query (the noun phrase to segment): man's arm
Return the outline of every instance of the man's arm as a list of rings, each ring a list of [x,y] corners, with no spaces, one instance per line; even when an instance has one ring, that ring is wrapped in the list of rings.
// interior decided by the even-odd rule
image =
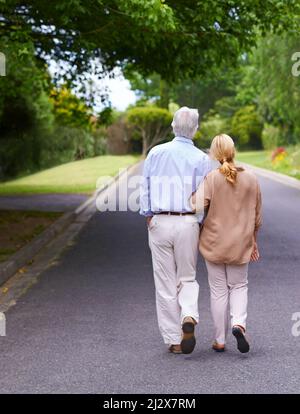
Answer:
[[[196,192],[199,187],[203,182],[205,178],[214,168],[214,166],[211,160],[208,155],[204,154],[203,153],[202,158],[200,158],[196,166],[195,171],[195,176],[193,180],[192,191],[193,193]]]
[[[200,184],[198,187],[197,191],[193,193],[190,199],[190,204],[193,211],[197,214],[204,214],[205,210],[207,210],[209,206],[211,198],[211,183],[209,179],[208,178],[210,177],[205,177],[205,178]]]
[[[203,174],[204,178],[213,170],[215,169],[215,166],[214,166],[211,158],[206,154],[205,155],[205,159],[203,167]]]
[[[147,219],[148,224],[153,214],[151,210],[150,191],[150,171],[151,155],[149,154],[144,163],[143,174],[142,180],[140,188],[140,214],[145,216],[148,218]]]

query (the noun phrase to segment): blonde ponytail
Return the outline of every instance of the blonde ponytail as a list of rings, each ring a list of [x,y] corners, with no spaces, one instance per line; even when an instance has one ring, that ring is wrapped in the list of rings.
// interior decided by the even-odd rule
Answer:
[[[219,169],[222,174],[226,177],[226,180],[233,184],[235,184],[237,176],[237,169],[232,161],[230,162],[226,160],[227,161],[223,161],[221,166]]]
[[[226,180],[232,184],[236,184],[237,176],[238,171],[243,171],[243,168],[236,166],[234,162],[235,152],[235,148],[234,143],[231,137],[225,134],[221,134],[216,136],[213,140],[211,145],[210,152],[211,156],[220,162],[221,166],[219,170],[226,178]]]

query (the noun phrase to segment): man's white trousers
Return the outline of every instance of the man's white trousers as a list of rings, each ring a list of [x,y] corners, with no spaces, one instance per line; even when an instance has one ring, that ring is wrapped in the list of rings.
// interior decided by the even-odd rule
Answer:
[[[152,255],[153,268],[156,293],[156,302],[158,322],[159,328],[165,343],[170,345],[180,344],[181,340],[181,327],[183,319],[188,316],[193,317],[197,323],[199,319],[198,308],[198,302],[199,286],[196,280],[196,267],[198,254],[199,234],[199,224],[195,215],[189,215],[179,216],[178,215],[155,215],[152,219],[149,226],[149,244]]]

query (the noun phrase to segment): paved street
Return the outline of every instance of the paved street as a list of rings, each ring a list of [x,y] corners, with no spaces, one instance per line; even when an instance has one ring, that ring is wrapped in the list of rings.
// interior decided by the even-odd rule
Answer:
[[[66,251],[58,264],[44,272],[37,283],[7,313],[7,337],[0,337],[0,389],[2,393],[208,393],[300,393],[300,337],[292,337],[292,314],[300,311],[300,191],[264,178],[261,180],[264,202],[264,223],[260,238],[262,261],[250,266],[248,330],[252,348],[250,354],[242,355],[235,349],[235,341],[230,337],[227,353],[217,354],[211,350],[212,332],[206,271],[201,258],[198,264],[198,278],[200,285],[200,321],[197,333],[197,347],[191,356],[167,354],[157,328],[151,262],[144,219],[137,214],[128,212],[108,213],[96,213],[78,237],[74,246]]]
[[[38,195],[32,195],[10,196],[0,196],[0,209],[5,210],[31,210],[61,212],[71,211],[75,209],[82,203],[87,200],[88,196],[81,194],[42,194]]]

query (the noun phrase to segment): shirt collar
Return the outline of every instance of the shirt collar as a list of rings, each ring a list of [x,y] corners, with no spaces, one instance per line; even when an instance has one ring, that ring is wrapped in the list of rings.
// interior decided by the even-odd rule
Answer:
[[[194,145],[194,143],[192,139],[184,137],[178,136],[176,136],[173,140],[173,141],[178,142],[178,141],[181,142],[187,143],[193,145]]]

